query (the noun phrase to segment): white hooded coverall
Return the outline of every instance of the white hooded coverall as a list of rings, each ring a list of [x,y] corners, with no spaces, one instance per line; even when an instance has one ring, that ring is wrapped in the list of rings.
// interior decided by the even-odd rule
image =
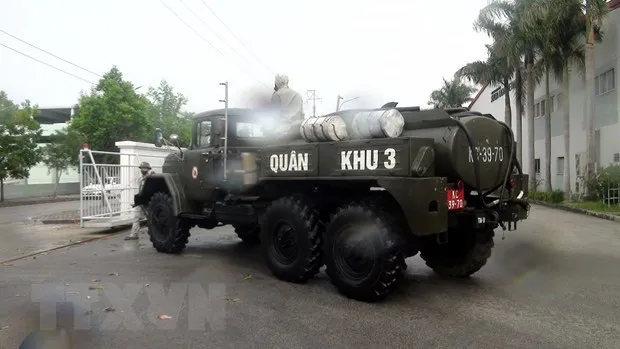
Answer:
[[[281,119],[290,122],[304,119],[303,102],[302,96],[294,90],[288,87],[289,81],[287,75],[276,75],[275,80],[275,85],[276,91],[273,93],[271,101],[272,105],[280,110],[280,115]]]

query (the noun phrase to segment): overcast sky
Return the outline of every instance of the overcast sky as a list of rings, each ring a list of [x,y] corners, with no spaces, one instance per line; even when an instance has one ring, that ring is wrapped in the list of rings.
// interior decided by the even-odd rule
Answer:
[[[217,83],[226,80],[230,83],[230,106],[244,106],[251,90],[272,94],[274,73],[288,74],[292,88],[303,94],[309,89],[315,89],[322,100],[316,104],[318,114],[335,110],[338,93],[346,99],[359,96],[359,100],[348,103],[347,107],[377,107],[388,101],[397,101],[402,105],[426,105],[430,92],[440,86],[442,77],[451,77],[455,70],[470,61],[484,58],[487,36],[473,31],[472,24],[487,0],[445,0],[423,1],[401,0],[259,0],[0,0],[0,28],[78,65],[101,74],[116,64],[127,79],[144,89],[165,79],[189,98],[188,110],[196,112],[220,107],[223,90]],[[0,86],[15,102],[28,98],[42,107],[71,105],[76,102],[80,91],[90,88],[88,83],[50,68],[0,46]],[[0,33],[0,42],[20,51],[93,82],[99,78]],[[202,36],[203,40],[171,13],[161,1],[165,3]],[[222,19],[226,26],[219,22],[203,1]],[[235,36],[241,39],[245,46],[236,40]]]

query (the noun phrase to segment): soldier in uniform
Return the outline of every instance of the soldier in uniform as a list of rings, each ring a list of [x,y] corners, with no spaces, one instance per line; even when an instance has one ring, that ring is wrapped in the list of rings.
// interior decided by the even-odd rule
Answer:
[[[142,220],[146,218],[143,207],[135,207],[134,209],[136,213],[137,221],[133,223],[131,231],[129,235],[124,240],[135,240],[139,239],[139,233]],[[139,167],[141,174],[141,176],[137,178],[138,192],[141,190],[145,180],[147,176],[154,173],[154,172],[148,162],[142,162]]]
[[[271,101],[272,106],[279,109],[281,120],[287,123],[303,120],[304,118],[303,103],[303,98],[299,93],[288,86],[289,80],[287,76],[278,74],[275,78],[274,92]]]

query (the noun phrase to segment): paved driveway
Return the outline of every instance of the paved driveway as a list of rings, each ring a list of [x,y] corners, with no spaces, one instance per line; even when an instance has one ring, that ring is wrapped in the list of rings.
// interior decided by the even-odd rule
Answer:
[[[409,259],[406,282],[403,288],[388,301],[375,305],[348,300],[337,293],[323,274],[306,285],[295,285],[278,281],[269,274],[255,249],[244,247],[227,226],[210,232],[196,230],[185,253],[179,257],[155,253],[144,235],[140,241],[127,242],[118,236],[14,262],[13,266],[0,268],[0,348],[15,348],[28,332],[39,325],[40,304],[31,302],[32,292],[42,285],[58,285],[73,302],[82,301],[71,313],[66,306],[58,308],[57,325],[72,329],[77,322],[86,329],[73,332],[76,348],[312,348],[618,348],[620,338],[620,224],[536,206],[529,221],[521,224],[519,231],[506,234],[504,241],[499,233],[494,252],[488,266],[467,281],[438,278],[416,257]]]
[[[5,261],[32,253],[57,247],[107,234],[99,229],[81,229],[78,224],[43,224],[35,218],[44,217],[66,219],[79,219],[78,210],[80,206],[80,201],[60,202],[0,208],[0,261]],[[86,206],[99,204],[87,202]]]

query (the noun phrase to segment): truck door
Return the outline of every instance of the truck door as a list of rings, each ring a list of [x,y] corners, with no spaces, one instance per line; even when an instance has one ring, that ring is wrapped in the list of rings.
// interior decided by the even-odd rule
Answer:
[[[190,200],[201,201],[208,199],[213,191],[213,169],[215,161],[213,161],[213,149],[211,146],[211,120],[202,120],[195,124],[193,141],[195,145],[194,149],[186,152],[185,161],[185,172],[184,177],[187,178],[185,188],[186,197]]]

